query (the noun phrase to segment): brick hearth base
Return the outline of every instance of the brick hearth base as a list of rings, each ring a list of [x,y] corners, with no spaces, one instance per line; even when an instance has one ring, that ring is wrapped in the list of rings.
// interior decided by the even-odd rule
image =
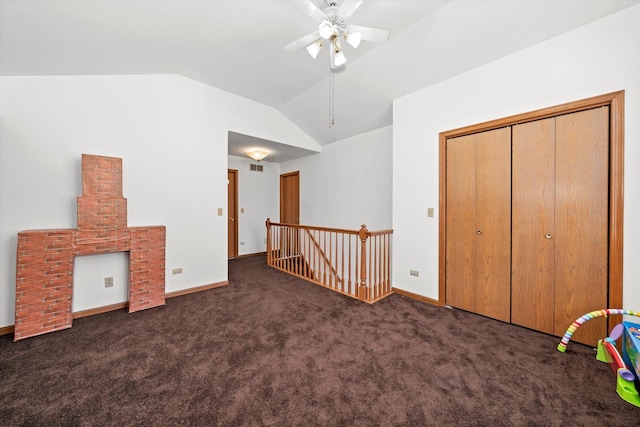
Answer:
[[[15,341],[49,332],[70,328],[72,324],[72,296],[73,264],[74,256],[129,251],[129,313],[165,304],[165,251],[166,231],[165,226],[127,227],[126,199],[122,197],[122,159],[82,154],[82,168],[83,196],[78,198],[78,229],[31,230],[20,232],[18,236],[16,280]]]

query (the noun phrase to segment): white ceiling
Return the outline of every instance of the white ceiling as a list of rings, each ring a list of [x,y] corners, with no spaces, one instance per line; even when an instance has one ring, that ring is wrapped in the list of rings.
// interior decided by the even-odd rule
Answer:
[[[344,47],[348,60],[346,70],[335,74],[335,126],[329,127],[329,102],[330,74],[327,48],[314,61],[303,49],[290,54],[283,52],[284,45],[317,29],[317,22],[305,13],[306,0],[0,0],[0,74],[8,75],[179,74],[276,108],[321,145],[392,124],[392,100],[414,91],[548,39],[640,2],[636,0],[469,0],[464,1],[420,0],[365,0],[350,18],[348,23],[390,30],[390,40],[380,44],[363,42],[357,50]],[[312,0],[314,4],[324,10],[324,0]],[[243,139],[235,136],[236,144]]]
[[[277,142],[229,131],[228,134],[228,155],[246,158],[247,153],[259,149],[270,154],[266,158],[261,161],[268,162],[282,163],[297,158],[307,156],[313,154],[317,154],[317,151],[307,149],[293,146]]]

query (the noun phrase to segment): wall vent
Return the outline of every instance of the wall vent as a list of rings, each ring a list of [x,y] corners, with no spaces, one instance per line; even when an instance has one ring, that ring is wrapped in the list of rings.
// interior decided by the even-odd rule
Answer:
[[[263,165],[254,164],[250,164],[250,170],[252,171],[263,172]]]

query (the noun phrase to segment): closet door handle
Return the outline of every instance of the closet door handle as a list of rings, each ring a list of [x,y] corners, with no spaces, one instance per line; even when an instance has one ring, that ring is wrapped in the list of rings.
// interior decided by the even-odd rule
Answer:
[[[550,234],[546,234],[545,237],[547,239],[551,239],[552,237],[552,235]]]
[[[476,234],[479,235],[483,234],[482,233],[482,230],[477,230]]]

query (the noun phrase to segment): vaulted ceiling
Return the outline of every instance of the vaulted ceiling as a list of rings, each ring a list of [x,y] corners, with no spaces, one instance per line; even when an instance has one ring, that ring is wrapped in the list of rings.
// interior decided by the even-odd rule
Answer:
[[[0,74],[8,75],[178,74],[271,106],[279,110],[321,145],[391,124],[394,99],[553,37],[640,2],[636,0],[473,0],[461,1],[423,0],[365,0],[349,19],[349,23],[390,30],[390,40],[379,44],[364,42],[355,50],[348,46],[343,47],[348,61],[344,70],[334,74],[334,107],[335,125],[329,126],[331,75],[327,48],[314,61],[304,49],[286,54],[282,46],[317,29],[318,23],[306,13],[307,0],[42,0],[0,0]],[[327,6],[324,0],[311,0],[321,10]]]

